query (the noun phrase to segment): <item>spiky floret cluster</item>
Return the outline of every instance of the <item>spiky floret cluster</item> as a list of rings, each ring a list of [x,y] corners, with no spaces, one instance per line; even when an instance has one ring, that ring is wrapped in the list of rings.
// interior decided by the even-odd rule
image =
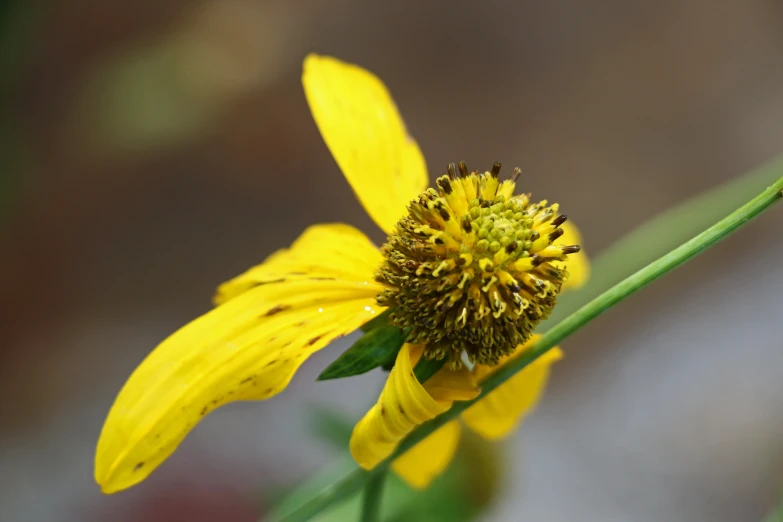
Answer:
[[[460,366],[461,353],[466,352],[469,360],[494,366],[502,356],[512,353],[516,346],[528,340],[535,326],[551,312],[567,272],[558,261],[566,261],[566,255],[580,251],[578,245],[564,246],[553,244],[564,232],[560,227],[566,220],[566,215],[558,215],[559,205],[546,202],[531,203],[529,194],[514,195],[515,183],[520,171],[515,169],[511,180],[499,181],[500,163],[495,163],[491,171],[470,173],[462,161],[458,171],[454,164],[449,165],[448,174],[437,178],[437,190],[430,188],[408,205],[408,215],[401,219],[382,250],[385,259],[375,278],[387,287],[378,297],[378,303],[391,307],[390,322],[408,331],[407,342],[426,343],[425,358],[441,358],[448,356],[453,366]]]

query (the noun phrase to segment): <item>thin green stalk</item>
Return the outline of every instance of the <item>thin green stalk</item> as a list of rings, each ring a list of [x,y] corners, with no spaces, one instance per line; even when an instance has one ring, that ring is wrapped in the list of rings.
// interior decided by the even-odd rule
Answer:
[[[779,156],[767,164],[692,197],[653,217],[613,243],[596,257],[591,259],[593,269],[589,279],[583,288],[558,297],[558,303],[549,319],[537,328],[537,332],[541,333],[598,295],[604,290],[618,283],[642,267],[686,241],[756,195],[759,187],[772,183],[783,174],[783,156]]]
[[[603,293],[547,331],[538,341],[521,355],[495,372],[482,383],[482,393],[474,400],[455,403],[451,409],[414,430],[398,447],[393,454],[369,472],[357,470],[281,518],[285,522],[304,521],[333,503],[343,499],[356,492],[374,476],[385,473],[392,461],[416,445],[440,427],[453,420],[471,406],[567,337],[610,308],[647,285],[690,260],[757,216],[783,197],[783,177],[736,211],[698,235],[635,273]]]
[[[269,520],[282,522],[303,521],[309,520],[329,506],[349,497],[361,489],[367,482],[372,475],[377,474],[376,470],[369,472],[357,467],[353,469],[338,480],[322,489],[306,501],[287,513],[281,514],[274,512]]]
[[[381,472],[370,477],[365,487],[362,501],[361,522],[379,522],[380,518],[381,506],[384,485],[385,485],[387,473]]]

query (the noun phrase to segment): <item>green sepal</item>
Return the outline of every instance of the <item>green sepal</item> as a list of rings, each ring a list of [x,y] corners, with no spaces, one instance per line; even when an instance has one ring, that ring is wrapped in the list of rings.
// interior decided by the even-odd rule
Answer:
[[[393,365],[397,355],[405,340],[406,333],[398,327],[387,325],[378,326],[368,332],[358,340],[320,374],[317,380],[329,380],[363,374],[377,367]]]
[[[418,362],[414,368],[414,374],[417,380],[422,384],[438,372],[446,363],[446,358],[436,359],[427,359],[422,357]]]

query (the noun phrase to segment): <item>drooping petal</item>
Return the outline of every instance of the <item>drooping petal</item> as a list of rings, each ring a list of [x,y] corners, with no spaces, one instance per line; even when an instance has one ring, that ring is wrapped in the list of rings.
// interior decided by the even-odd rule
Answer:
[[[255,286],[294,276],[323,279],[343,279],[347,281],[366,283],[367,287],[374,292],[380,287],[374,282],[374,273],[383,260],[380,252],[363,233],[350,225],[334,223],[314,225],[306,229],[288,249],[281,249],[270,255],[263,263],[220,285],[214,298],[215,304],[221,304]]]
[[[461,428],[458,421],[453,421],[446,424],[426,438],[407,452],[394,460],[391,466],[394,472],[411,486],[418,489],[424,489],[446,468],[453,458],[459,443]]]
[[[590,272],[590,263],[582,242],[582,235],[576,226],[568,220],[559,227],[565,232],[558,240],[558,244],[569,245],[579,245],[582,247],[580,251],[569,255],[567,263],[553,263],[559,266],[565,265],[569,275],[568,279],[564,283],[562,287],[562,291],[571,290],[576,290],[582,287],[586,283],[589,278]]]
[[[554,347],[492,392],[472,406],[462,414],[462,418],[470,428],[488,440],[494,440],[502,438],[509,434],[525,416],[535,408],[547,383],[551,364],[563,357],[559,347]],[[495,367],[476,365],[472,371],[480,384],[499,367],[521,354],[541,336],[534,336],[525,344],[519,346],[513,355],[503,360]]]
[[[461,390],[465,385],[456,388],[460,391],[453,392],[438,388],[435,395],[419,383],[414,374],[411,358],[412,345],[405,344],[401,349],[378,401],[357,424],[353,431],[350,443],[350,449],[354,458],[362,468],[371,469],[392,453],[400,441],[417,426],[449,409],[453,402],[453,395],[475,397],[479,391],[474,383],[474,393],[470,395]]]
[[[328,148],[365,209],[383,231],[390,233],[399,219],[406,213],[406,205],[428,186],[428,178],[426,164],[417,144],[408,134],[405,125],[389,92],[381,80],[367,70],[330,57],[311,54],[305,59],[302,79],[307,100],[314,119]]]
[[[353,257],[356,253],[348,243],[341,258],[339,244],[331,250],[313,250],[306,256],[307,245],[322,244],[316,239],[351,236],[350,232],[334,225],[309,228],[292,248],[274,256],[267,265],[257,267],[222,288],[223,304],[183,327],[161,343],[132,374],[116,399],[105,422],[96,452],[95,477],[106,494],[127,488],[143,480],[174,451],[190,430],[210,411],[232,401],[265,399],[284,389],[300,365],[312,354],[336,338],[351,332],[383,310],[374,302],[378,287],[357,268],[361,264]],[[282,261],[288,256],[290,265]],[[353,276],[350,268],[358,270]]]

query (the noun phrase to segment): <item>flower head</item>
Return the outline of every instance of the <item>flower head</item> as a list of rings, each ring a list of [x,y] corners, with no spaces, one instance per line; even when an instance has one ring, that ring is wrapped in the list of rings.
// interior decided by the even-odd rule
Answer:
[[[448,355],[454,367],[460,366],[463,352],[473,362],[489,365],[496,365],[501,357],[511,354],[518,345],[527,341],[536,325],[550,314],[568,272],[553,265],[551,261],[565,261],[567,255],[579,252],[580,246],[553,244],[565,232],[560,228],[567,216],[557,214],[559,206],[545,202],[531,203],[529,194],[514,196],[515,181],[521,171],[515,168],[512,179],[499,181],[500,163],[495,163],[490,171],[468,173],[465,163],[461,161],[458,174],[454,163],[449,166],[447,175],[438,178],[436,184],[439,190],[429,189],[408,205],[408,215],[399,220],[394,232],[382,248],[384,262],[375,279],[387,287],[378,297],[378,303],[392,308],[390,319],[393,324],[410,330],[408,341],[412,343],[426,343],[425,356],[439,358]]]
[[[315,122],[341,170],[371,217],[390,237],[381,251],[357,229],[343,224],[313,225],[288,248],[277,251],[257,266],[218,287],[215,308],[174,332],[147,356],[125,383],[109,412],[100,436],[95,457],[95,479],[107,494],[138,484],[170,456],[193,427],[207,414],[230,401],[267,399],[282,391],[308,357],[334,340],[353,331],[390,308],[392,323],[406,330],[411,343],[400,347],[389,379],[379,401],[355,427],[350,449],[362,467],[372,467],[392,452],[401,438],[417,425],[448,409],[454,401],[476,397],[482,376],[523,349],[536,323],[549,313],[560,290],[583,283],[588,264],[578,249],[578,233],[558,212],[557,204],[532,203],[528,195],[514,196],[514,180],[499,181],[499,163],[486,173],[469,173],[462,163],[437,180],[438,190],[425,190],[428,176],[422,154],[407,130],[385,85],[368,71],[332,58],[310,55],[304,62],[303,85]],[[551,359],[542,358],[510,381],[465,412],[464,422],[489,438],[503,435],[529,411],[541,391]],[[449,462],[460,430],[445,427],[395,462],[394,468],[412,484],[422,487]],[[416,380],[412,367],[423,353],[426,357],[449,357],[453,363],[422,384]],[[462,351],[476,363],[471,371],[457,364]]]

